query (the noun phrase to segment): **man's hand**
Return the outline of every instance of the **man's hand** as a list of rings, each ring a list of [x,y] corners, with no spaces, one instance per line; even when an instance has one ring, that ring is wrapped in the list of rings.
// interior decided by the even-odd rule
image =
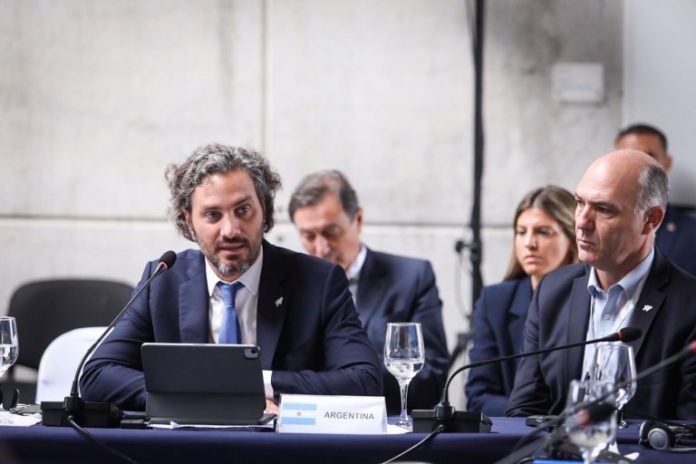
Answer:
[[[266,408],[264,412],[267,413],[272,413],[279,414],[279,408],[275,403],[273,400],[266,398]]]

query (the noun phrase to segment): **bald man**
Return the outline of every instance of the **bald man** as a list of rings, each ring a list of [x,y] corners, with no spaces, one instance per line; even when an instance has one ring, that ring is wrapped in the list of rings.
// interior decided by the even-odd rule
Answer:
[[[656,248],[662,252],[668,259],[696,277],[696,217],[690,216],[668,204],[664,220],[656,235]],[[669,174],[673,164],[673,157],[667,152],[667,139],[664,133],[655,127],[645,124],[633,124],[621,130],[616,137],[615,144],[618,149],[632,149],[641,151],[653,157],[663,168]]]
[[[538,350],[601,337],[627,326],[641,328],[642,336],[632,343],[639,372],[676,353],[696,338],[696,279],[671,263],[655,248],[655,234],[664,218],[667,201],[668,183],[666,173],[656,161],[645,153],[633,150],[620,150],[605,155],[591,164],[576,188],[576,232],[580,263],[562,268],[547,275],[539,284],[530,306],[524,337],[524,351]],[[565,406],[567,389],[571,380],[586,377],[594,352],[592,346],[521,359],[518,369],[507,415],[559,414]],[[669,419],[696,419],[696,356],[690,356],[640,381],[635,396],[625,407],[626,415],[647,415]]]

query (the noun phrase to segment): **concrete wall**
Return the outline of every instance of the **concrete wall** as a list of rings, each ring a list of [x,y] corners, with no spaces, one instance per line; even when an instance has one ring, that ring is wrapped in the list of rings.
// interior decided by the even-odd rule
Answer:
[[[651,0],[633,0],[626,2],[624,18],[624,92],[623,121],[627,124],[642,120],[658,126],[667,135],[669,154],[674,158],[670,174],[670,202],[696,208],[696,157],[690,156],[694,150],[693,135],[693,125],[696,118],[696,62],[693,57],[692,44],[696,43],[696,29],[687,26],[696,18],[696,2],[689,0],[663,0],[658,9]],[[659,34],[645,34],[649,30],[661,31]]]
[[[177,236],[165,218],[167,193],[162,174],[167,163],[184,159],[196,146],[211,141],[252,146],[265,152],[282,175],[285,187],[277,201],[279,224],[268,236],[271,241],[299,250],[297,236],[285,217],[288,196],[303,174],[322,168],[341,168],[355,184],[366,213],[365,241],[373,248],[431,259],[438,277],[450,346],[467,326],[461,312],[471,311],[468,276],[458,276],[454,242],[465,233],[471,208],[472,132],[472,65],[468,2],[463,0],[161,0],[63,1],[7,0],[0,2],[0,267],[0,302],[8,301],[13,289],[26,280],[57,276],[103,276],[136,283],[146,260],[157,258],[163,250],[188,248],[189,243]],[[484,273],[487,284],[501,279],[510,253],[510,221],[516,202],[530,188],[552,182],[571,189],[590,160],[609,149],[621,118],[621,2],[614,0],[489,0],[487,6],[485,90],[486,162],[484,183]],[[603,96],[594,103],[564,103],[553,99],[551,69],[558,62],[591,62],[603,65]]]

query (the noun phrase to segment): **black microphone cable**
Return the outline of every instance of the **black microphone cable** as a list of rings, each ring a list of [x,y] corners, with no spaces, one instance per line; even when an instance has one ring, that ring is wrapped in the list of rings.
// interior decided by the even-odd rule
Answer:
[[[411,452],[430,441],[434,436],[438,434],[444,430],[444,425],[439,425],[434,429],[425,437],[415,444],[404,451],[393,457],[379,464],[389,464],[393,462]]]
[[[110,446],[101,440],[97,438],[91,433],[76,423],[72,416],[69,416],[67,420],[70,425],[80,434],[89,441],[101,448],[122,461],[129,464],[139,464],[139,462]]]

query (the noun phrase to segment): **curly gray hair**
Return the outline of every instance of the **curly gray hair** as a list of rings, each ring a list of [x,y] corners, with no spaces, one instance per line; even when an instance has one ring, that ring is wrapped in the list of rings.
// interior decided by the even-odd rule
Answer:
[[[179,232],[187,239],[195,241],[186,222],[184,211],[191,213],[191,197],[194,191],[205,179],[214,174],[230,172],[239,169],[245,169],[253,181],[256,193],[263,209],[264,223],[264,232],[270,231],[274,224],[274,202],[275,194],[281,185],[280,177],[271,167],[266,158],[256,151],[214,143],[198,147],[182,164],[171,164],[166,168],[165,175],[170,191],[170,198],[169,215]]]

